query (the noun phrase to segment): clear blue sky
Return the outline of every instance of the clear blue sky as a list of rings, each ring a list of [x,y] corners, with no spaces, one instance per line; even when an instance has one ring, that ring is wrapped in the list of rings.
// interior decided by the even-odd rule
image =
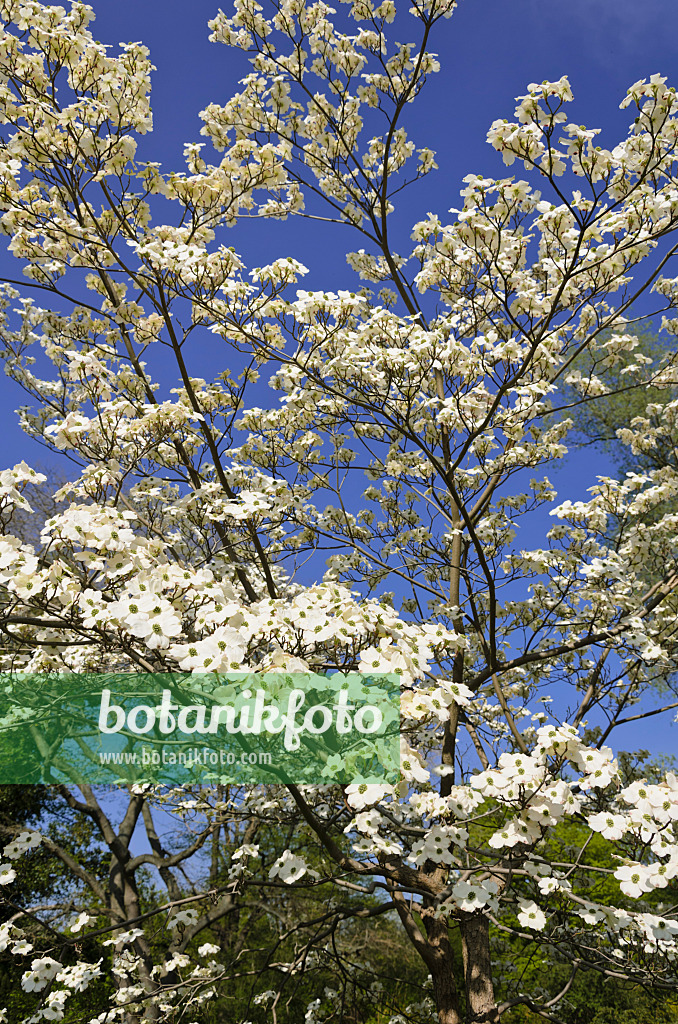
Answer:
[[[507,172],[499,155],[484,142],[487,129],[496,117],[512,117],[515,96],[524,93],[528,82],[569,76],[575,96],[571,118],[590,127],[602,127],[601,145],[610,146],[625,134],[631,112],[618,110],[628,84],[659,71],[678,87],[678,2],[672,0],[568,0],[462,0],[453,18],[440,24],[431,48],[439,54],[443,70],[432,77],[412,111],[415,144],[435,148],[440,170],[404,195],[396,212],[400,238],[407,239],[411,224],[430,210],[445,218],[448,209],[457,205],[462,177],[471,171],[494,177],[523,170],[519,164]],[[162,162],[164,169],[183,168],[183,143],[200,140],[198,111],[212,101],[223,103],[249,68],[246,55],[208,42],[207,22],[218,10],[214,0],[93,0],[96,20],[91,28],[95,37],[114,46],[121,41],[140,40],[149,46],[156,69],[153,78],[154,134],[141,142],[140,156]],[[355,279],[344,261],[344,251],[362,245],[348,231],[292,219],[284,223],[245,222],[226,237],[250,265],[291,254],[313,269],[304,286],[333,289],[355,285]],[[4,443],[2,465],[9,465],[21,458],[45,460],[46,456],[17,429],[12,411],[23,401],[14,384],[0,377],[0,427]],[[595,455],[595,464],[562,467],[555,478],[563,496],[582,497],[597,473],[609,470],[609,464]],[[416,23],[405,18],[394,37],[401,41],[416,37]],[[0,272],[17,276],[17,264],[0,253]],[[656,741],[656,718],[649,727],[640,742]],[[408,0],[397,0],[397,6],[407,9]]]

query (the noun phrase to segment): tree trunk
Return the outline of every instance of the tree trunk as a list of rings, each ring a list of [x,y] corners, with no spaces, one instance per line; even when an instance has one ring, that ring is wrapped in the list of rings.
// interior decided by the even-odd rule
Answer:
[[[419,908],[426,935],[421,931],[413,913],[412,905],[396,890],[393,895],[395,906],[408,937],[429,971],[433,982],[434,999],[438,1015],[438,1024],[463,1024],[460,1009],[458,992],[456,983],[454,955],[449,941],[447,920],[434,916],[432,906]]]
[[[112,854],[109,880],[110,892],[110,907],[114,917],[123,922],[121,930],[126,930],[124,922],[136,919],[140,913],[139,899],[134,877],[116,855]],[[137,976],[146,994],[151,995],[157,992],[158,986],[150,973],[154,963],[146,937],[143,935],[136,938],[131,945],[131,949],[138,958]],[[126,1024],[139,1024],[143,1021],[156,1021],[159,1016],[158,1007],[149,1000],[144,1003],[141,1013],[125,1013]],[[115,976],[116,985],[119,990],[123,990],[131,984],[130,978]]]
[[[427,954],[424,958],[431,974],[439,1024],[462,1024],[458,993],[455,975],[454,954],[449,941],[447,919],[430,916],[424,918],[427,942]]]
[[[499,1020],[493,987],[489,937],[489,921],[481,914],[462,914],[460,922],[464,968],[468,1024],[498,1024]]]

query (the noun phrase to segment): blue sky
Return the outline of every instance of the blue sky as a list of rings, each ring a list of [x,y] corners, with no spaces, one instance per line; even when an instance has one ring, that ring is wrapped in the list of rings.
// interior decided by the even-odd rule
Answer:
[[[678,4],[673,0],[569,0],[568,5],[552,0],[462,0],[453,18],[440,24],[431,48],[439,54],[443,70],[431,79],[412,111],[413,136],[418,146],[428,145],[437,151],[440,170],[404,195],[395,214],[400,238],[408,238],[411,224],[431,210],[445,219],[448,208],[457,206],[463,176],[471,171],[497,177],[514,172],[523,177],[522,165],[507,172],[498,154],[485,141],[486,130],[496,117],[512,117],[515,96],[524,93],[528,82],[569,75],[575,96],[571,117],[578,122],[603,129],[601,145],[612,145],[625,134],[631,112],[618,110],[627,86],[658,71],[678,87]],[[91,27],[95,37],[114,46],[121,41],[140,40],[149,46],[157,70],[153,76],[154,133],[143,141],[139,155],[162,162],[164,169],[183,168],[183,144],[200,140],[198,111],[211,101],[223,103],[249,68],[246,55],[208,42],[207,20],[218,10],[214,0],[193,0],[190,5],[173,0],[92,0],[97,19]],[[235,246],[249,265],[291,254],[313,269],[303,286],[333,289],[357,284],[344,259],[344,251],[363,245],[346,230],[292,219],[284,223],[244,222],[222,240]],[[12,411],[23,401],[15,385],[0,376],[0,428],[3,434],[3,466],[21,459],[47,461],[44,453],[18,431]],[[582,497],[599,472],[609,471],[609,462],[593,452],[553,474],[562,496]],[[416,37],[416,23],[406,18],[394,35],[400,41]],[[656,718],[638,733],[640,743],[658,740]],[[17,276],[17,264],[0,253],[0,272]],[[408,7],[407,0],[397,0],[397,6]]]

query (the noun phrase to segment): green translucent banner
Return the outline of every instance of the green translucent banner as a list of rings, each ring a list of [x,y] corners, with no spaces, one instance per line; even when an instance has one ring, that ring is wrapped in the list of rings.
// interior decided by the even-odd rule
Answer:
[[[0,783],[180,784],[310,783],[397,782],[399,767],[400,684],[396,675],[329,675],[273,672],[217,675],[165,674],[91,674],[63,675],[0,673]]]

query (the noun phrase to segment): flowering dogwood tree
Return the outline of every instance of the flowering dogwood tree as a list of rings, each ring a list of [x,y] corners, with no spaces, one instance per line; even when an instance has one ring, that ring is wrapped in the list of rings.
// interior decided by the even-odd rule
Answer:
[[[623,785],[608,737],[643,694],[675,669],[676,473],[669,465],[619,480],[592,476],[586,501],[558,496],[545,473],[568,452],[568,408],[605,394],[604,371],[623,358],[628,386],[676,387],[673,360],[654,366],[635,352],[634,303],[654,293],[668,334],[677,333],[678,280],[666,275],[678,247],[678,95],[659,75],[633,84],[622,104],[632,117],[628,135],[608,148],[596,145],[598,132],[570,121],[568,79],[531,85],[510,119],[493,123],[487,140],[525,179],[469,175],[449,223],[432,213],[412,226],[413,251],[399,256],[389,240],[397,192],[436,168],[434,152],[411,141],[403,122],[438,61],[430,49],[438,21],[453,14],[454,0],[418,0],[398,14],[417,42],[386,41],[396,3],[353,0],[336,12],[321,2],[240,0],[210,23],[213,41],[249,52],[252,68],[236,96],[202,111],[204,141],[186,144],[186,171],[169,172],[136,156],[138,138],[151,130],[149,53],[137,42],[113,55],[90,34],[91,8],[2,0],[0,199],[3,229],[23,275],[2,285],[2,339],[6,370],[31,398],[21,415],[24,430],[72,460],[79,474],[55,495],[67,507],[46,521],[38,547],[13,533],[12,516],[39,475],[23,463],[0,474],[0,565],[6,672],[300,670],[398,673],[402,682],[402,778],[398,786],[261,787],[246,793],[163,794],[132,787],[122,825],[114,829],[94,791],[60,788],[64,801],[96,823],[114,865],[106,885],[55,848],[82,887],[73,918],[53,916],[39,950],[20,935],[21,898],[1,942],[26,961],[22,989],[37,996],[30,1022],[63,1019],[68,998],[102,974],[102,959],[77,959],[79,938],[113,944],[116,997],[95,1021],[196,1020],[228,972],[215,942],[202,943],[195,961],[186,949],[234,906],[234,891],[332,886],[326,927],[312,929],[284,972],[304,973],[346,915],[394,913],[431,976],[431,1009],[409,1010],[442,1023],[495,1021],[519,1003],[552,1020],[576,973],[588,970],[662,987],[675,985],[678,919],[655,898],[678,877],[678,779]],[[229,243],[228,226],[249,217],[305,217],[347,225],[362,237],[347,261],[366,285],[352,291],[302,291],[305,267],[286,251],[250,271]],[[494,992],[493,937],[507,935],[572,968],[561,993]],[[226,811],[238,817],[228,890],[184,893],[177,871],[220,831]],[[143,863],[155,865],[166,888],[172,935],[157,963],[134,874]],[[313,864],[292,847],[261,871],[256,829],[283,826],[316,837]],[[159,802],[179,815],[200,809],[192,841],[166,853],[151,810]],[[632,450],[641,450],[675,425],[678,402],[668,403],[662,423],[641,416],[621,433]],[[0,881],[11,894],[16,858],[32,856],[38,835],[27,831],[6,845]],[[218,372],[207,380],[199,342],[210,331],[223,345]],[[321,992],[306,1013],[307,1024],[320,1024],[332,1011]],[[141,821],[151,851],[134,856],[129,842]],[[575,853],[561,837],[568,821],[585,837]],[[267,987],[257,998],[275,1014],[280,991]],[[598,867],[587,851],[602,842],[610,867]],[[591,884],[597,870],[607,879],[604,899]],[[346,910],[346,891],[366,899]]]

